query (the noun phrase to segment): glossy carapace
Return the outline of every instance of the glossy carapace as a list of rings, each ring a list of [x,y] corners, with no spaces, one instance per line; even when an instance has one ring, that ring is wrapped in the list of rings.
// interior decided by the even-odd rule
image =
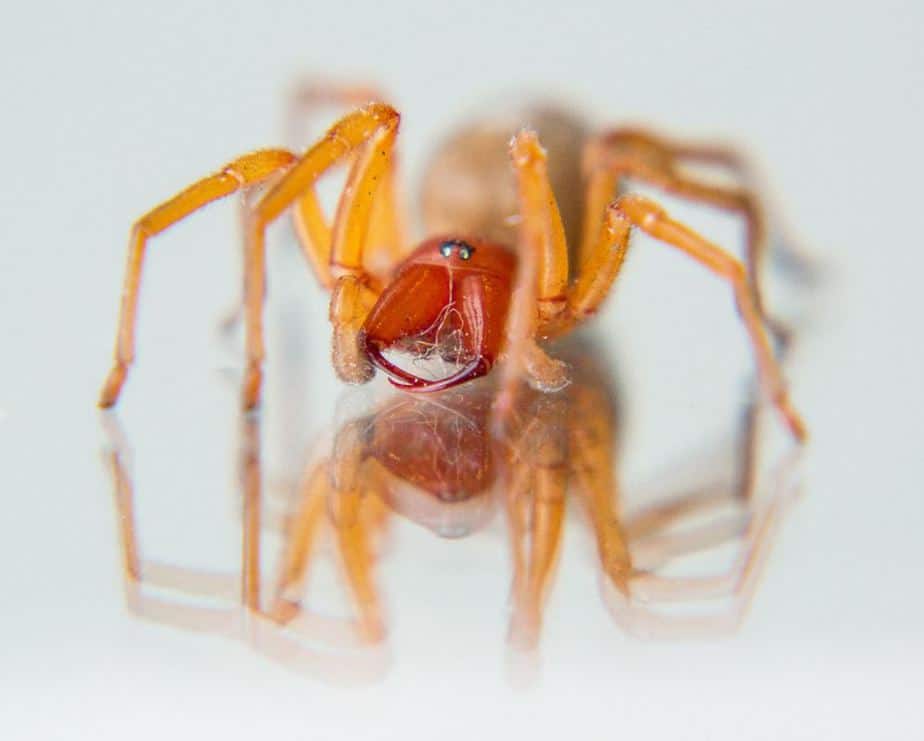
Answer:
[[[517,260],[508,248],[482,240],[442,238],[429,239],[416,249],[397,270],[393,279],[380,295],[363,324],[363,343],[372,363],[387,374],[394,385],[411,391],[433,391],[451,387],[486,374],[494,363],[501,348]],[[402,351],[414,362],[432,358],[454,365],[454,371],[434,380],[425,379],[386,357],[388,350]]]

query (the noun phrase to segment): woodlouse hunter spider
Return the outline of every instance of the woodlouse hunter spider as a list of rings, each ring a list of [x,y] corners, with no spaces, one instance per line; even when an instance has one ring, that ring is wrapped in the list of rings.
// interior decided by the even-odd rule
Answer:
[[[142,264],[148,240],[203,206],[234,192],[264,186],[246,213],[244,303],[247,364],[241,395],[245,409],[259,403],[264,353],[262,317],[265,289],[265,231],[270,224],[291,207],[304,253],[322,285],[331,290],[330,319],[333,326],[333,362],[338,376],[348,383],[367,383],[380,368],[393,384],[410,391],[438,391],[486,374],[500,357],[508,359],[507,386],[522,372],[536,389],[560,390],[569,381],[565,365],[547,356],[537,343],[566,334],[596,312],[623,266],[632,230],[639,229],[694,259],[728,283],[753,348],[764,392],[771,398],[796,439],[805,439],[805,426],[790,401],[768,335],[758,276],[765,243],[761,203],[749,189],[714,185],[685,173],[681,165],[706,162],[735,170],[739,162],[732,153],[712,147],[678,144],[638,129],[610,129],[586,138],[581,124],[559,114],[536,112],[529,118],[536,130],[522,129],[504,146],[516,126],[483,123],[457,135],[436,158],[425,180],[424,222],[431,236],[405,257],[396,206],[394,152],[400,117],[392,106],[373,101],[343,116],[301,156],[282,149],[261,150],[240,157],[144,215],[131,230],[114,364],[99,398],[103,407],[115,404],[135,354],[135,324]],[[620,192],[627,176],[670,193],[743,215],[749,231],[745,263],[674,219],[648,197]],[[351,168],[331,225],[327,223],[315,189],[318,178],[342,162]],[[454,369],[437,377],[424,377],[415,371],[423,358],[452,363]],[[585,183],[583,189],[562,187],[561,173],[575,172],[580,161]],[[549,160],[537,133],[549,130],[561,144],[552,146]],[[576,213],[583,213],[580,238],[575,238]],[[395,362],[395,352],[403,352],[411,364]],[[377,273],[372,266],[384,261],[392,267]],[[573,277],[568,262],[581,265]],[[576,247],[569,256],[567,233]]]

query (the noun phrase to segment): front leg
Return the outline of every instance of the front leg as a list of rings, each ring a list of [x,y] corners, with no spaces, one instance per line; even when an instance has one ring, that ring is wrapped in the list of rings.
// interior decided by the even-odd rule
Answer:
[[[536,337],[545,337],[549,327],[557,322],[566,308],[569,273],[568,252],[564,227],[547,172],[546,155],[534,131],[523,129],[511,140],[509,152],[517,184],[520,220],[518,237],[517,274],[505,330],[505,363],[495,406],[495,426],[501,425],[514,408],[519,382],[524,375],[533,387],[545,391],[558,391],[568,385],[570,378],[565,364],[548,356],[536,342]]]
[[[336,336],[344,324],[355,325],[355,317],[362,307],[361,301],[340,301],[338,297],[345,282],[356,283],[359,289],[368,283],[363,262],[363,253],[377,182],[387,168],[400,117],[391,106],[376,103],[357,110],[339,121],[277,182],[258,201],[248,219],[245,247],[245,320],[248,365],[242,390],[242,402],[245,409],[257,406],[262,382],[262,363],[265,355],[263,336],[262,313],[265,294],[265,229],[303,194],[310,190],[320,176],[368,142],[368,146],[351,173],[336,215],[331,237],[330,274],[337,279],[332,302],[332,318]],[[349,358],[359,332],[340,333],[345,338],[336,340],[335,355]],[[355,380],[368,380],[368,374],[360,374]]]

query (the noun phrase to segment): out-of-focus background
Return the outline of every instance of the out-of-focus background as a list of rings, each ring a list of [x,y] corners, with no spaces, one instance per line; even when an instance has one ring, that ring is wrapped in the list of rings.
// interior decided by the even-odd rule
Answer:
[[[6,738],[308,737],[559,737],[810,738],[911,737],[919,733],[922,642],[922,378],[919,205],[924,123],[924,6],[914,2],[635,3],[511,2],[495,6],[395,3],[29,3],[7,8],[1,25],[3,196],[0,211],[0,477],[4,524],[0,547],[0,720]],[[390,633],[380,681],[349,689],[289,669],[224,634],[249,628],[188,631],[129,616],[123,591],[120,533],[106,451],[112,450],[93,402],[109,361],[128,228],[137,215],[240,152],[287,142],[286,97],[300,77],[378,84],[402,111],[402,174],[413,206],[426,156],[455,125],[532,97],[560,100],[597,125],[647,122],[669,133],[729,141],[753,153],[773,197],[774,212],[822,276],[803,303],[804,329],[789,372],[793,395],[811,426],[801,498],[783,523],[747,618],[737,635],[705,641],[646,641],[631,637],[606,616],[589,546],[577,525],[567,531],[559,578],[550,599],[537,676],[520,690],[504,667],[509,555],[498,523],[471,539],[449,542],[404,523],[382,562]],[[137,365],[118,412],[136,495],[134,517],[145,556],[205,570],[226,570],[237,562],[242,518],[237,471],[241,426],[235,407],[239,353],[217,336],[216,321],[235,300],[239,280],[238,211],[223,202],[154,241],[145,278]],[[750,357],[725,290],[689,263],[641,239],[623,280],[596,326],[601,354],[620,369],[622,468],[630,499],[672,462],[704,449],[731,429]],[[286,224],[272,229],[269,384],[262,422],[264,487],[284,493],[354,400],[329,371],[325,299],[299,260]],[[724,244],[740,243],[740,224],[670,201],[670,207]],[[335,655],[311,665],[343,667]]]

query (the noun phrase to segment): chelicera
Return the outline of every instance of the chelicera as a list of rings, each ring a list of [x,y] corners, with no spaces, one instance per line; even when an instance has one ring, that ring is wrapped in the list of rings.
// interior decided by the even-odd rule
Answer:
[[[758,276],[765,243],[761,204],[746,187],[717,185],[687,173],[683,165],[703,163],[740,171],[740,161],[729,150],[674,142],[639,129],[610,129],[587,137],[582,123],[564,114],[538,108],[522,119],[480,122],[457,134],[436,156],[424,182],[423,217],[430,238],[408,253],[399,215],[394,153],[400,117],[392,106],[377,101],[360,106],[337,121],[322,138],[301,155],[280,148],[243,155],[143,216],[131,231],[114,364],[101,392],[100,405],[115,404],[134,356],[135,323],[142,264],[149,239],[204,205],[241,190],[261,189],[246,208],[244,315],[247,361],[241,400],[246,409],[258,404],[262,382],[266,227],[291,210],[302,250],[322,285],[331,291],[330,318],[333,330],[333,363],[339,377],[350,384],[367,382],[381,369],[393,384],[409,391],[434,392],[483,376],[502,358],[516,371],[504,377],[525,376],[535,388],[552,392],[568,384],[568,368],[547,355],[540,344],[571,331],[598,310],[623,265],[632,231],[638,229],[702,264],[728,284],[751,343],[764,389],[797,440],[805,437],[805,426],[791,403],[769,338]],[[744,263],[673,218],[651,199],[622,191],[629,176],[669,193],[740,214],[747,222],[748,244]],[[333,219],[328,222],[314,189],[319,178],[340,163],[350,167]],[[328,89],[315,93],[318,100],[349,102],[351,91]],[[436,374],[420,371],[424,361],[438,361]],[[550,146],[549,153],[540,145],[539,134]]]
[[[487,242],[440,237],[426,241],[411,254],[379,297],[364,321],[361,337],[367,356],[375,367],[385,372],[394,385],[409,391],[437,391],[485,375],[491,368],[502,349],[504,320],[508,313],[516,264],[514,254],[504,247]],[[403,368],[386,357],[386,350],[404,347],[413,358],[435,355],[454,366],[454,371],[440,378],[428,379]]]

